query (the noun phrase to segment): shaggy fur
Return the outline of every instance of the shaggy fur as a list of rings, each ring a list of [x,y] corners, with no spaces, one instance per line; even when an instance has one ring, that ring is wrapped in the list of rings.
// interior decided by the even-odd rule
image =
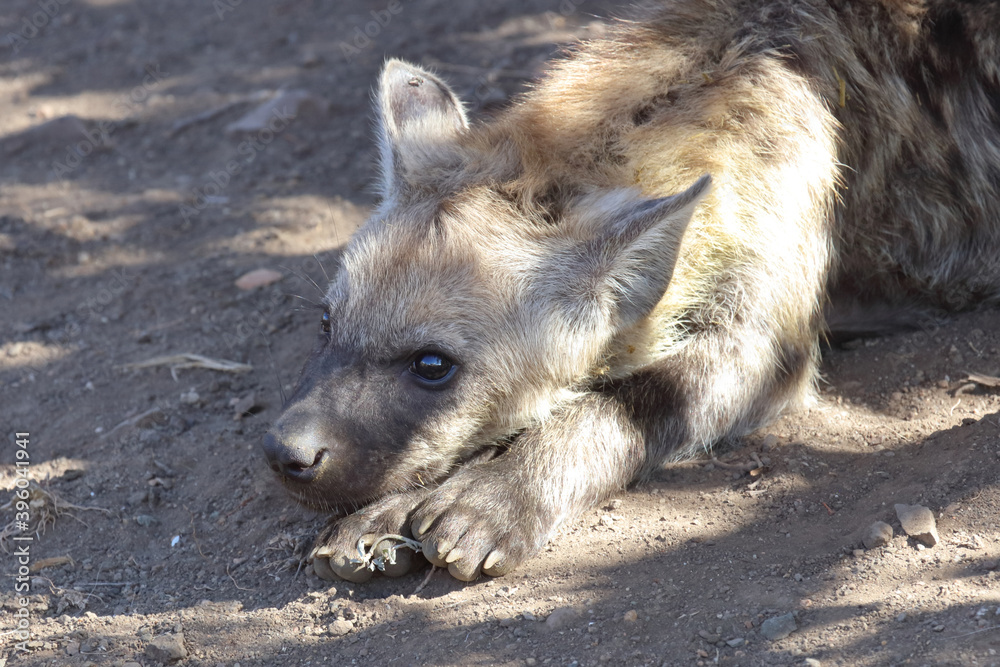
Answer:
[[[358,540],[411,529],[430,560],[463,579],[506,573],[538,550],[557,526],[658,465],[755,428],[809,394],[815,377],[820,333],[837,312],[878,314],[897,324],[920,307],[957,309],[997,299],[1000,289],[1000,3],[949,0],[673,0],[555,62],[534,88],[494,122],[472,126],[447,84],[419,68],[394,60],[385,65],[378,92],[382,203],[349,245],[327,296],[330,320],[293,396],[264,445],[271,464],[300,499],[326,508],[366,508],[333,524],[321,535],[314,553],[317,572],[361,581],[370,574],[351,563]],[[418,373],[428,359],[453,372],[443,382],[427,383]],[[879,330],[885,323],[848,321],[843,326]]]

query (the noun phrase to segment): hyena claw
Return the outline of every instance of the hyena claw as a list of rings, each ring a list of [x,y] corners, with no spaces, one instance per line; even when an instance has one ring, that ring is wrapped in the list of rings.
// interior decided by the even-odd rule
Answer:
[[[439,567],[446,568],[453,577],[465,581],[472,581],[481,575],[502,576],[518,566],[541,548],[554,523],[532,506],[530,490],[513,488],[504,475],[488,474],[506,466],[494,465],[487,470],[463,470],[442,485],[438,492],[433,493],[416,509],[411,526],[415,538],[422,541],[424,558]],[[502,458],[496,464],[506,463]]]

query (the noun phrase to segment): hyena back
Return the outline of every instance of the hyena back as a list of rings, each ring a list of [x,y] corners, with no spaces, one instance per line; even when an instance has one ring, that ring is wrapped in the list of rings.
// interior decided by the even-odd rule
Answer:
[[[494,121],[470,126],[461,104],[442,80],[400,60],[386,63],[378,89],[381,204],[348,245],[328,293],[320,339],[288,404],[265,441],[265,454],[294,496],[309,505],[354,513],[331,524],[318,539],[313,561],[319,574],[364,581],[371,573],[353,563],[359,543],[391,532],[420,538],[427,559],[462,579],[507,573],[540,549],[559,525],[662,463],[756,428],[811,392],[825,318],[840,302],[905,309],[915,305],[965,309],[1000,293],[1000,6],[952,1],[676,0],[555,62],[533,89]],[[407,572],[411,562],[401,553],[388,574]]]

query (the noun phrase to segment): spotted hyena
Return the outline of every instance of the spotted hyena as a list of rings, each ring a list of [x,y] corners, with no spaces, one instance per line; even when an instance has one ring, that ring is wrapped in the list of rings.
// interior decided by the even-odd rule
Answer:
[[[263,445],[270,464],[297,500],[348,515],[324,530],[313,553],[317,573],[360,581],[370,574],[353,563],[359,541],[399,532],[421,539],[427,559],[461,579],[507,574],[539,550],[557,527],[658,466],[760,426],[810,393],[815,380],[820,336],[835,324],[874,331],[920,308],[962,309],[999,297],[1000,288],[1000,3],[951,0],[673,0],[556,60],[528,93],[492,122],[470,123],[461,103],[440,77],[396,59],[386,63],[377,87],[381,202],[347,247],[328,291],[317,344],[288,403]],[[405,556],[387,572],[401,574],[411,565]]]

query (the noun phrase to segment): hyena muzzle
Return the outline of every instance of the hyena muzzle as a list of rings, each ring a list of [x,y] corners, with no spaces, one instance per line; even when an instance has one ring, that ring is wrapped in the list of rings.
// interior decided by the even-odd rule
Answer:
[[[318,340],[296,389],[263,444],[269,463],[298,501],[345,516],[324,529],[312,554],[320,575],[362,581],[371,574],[354,563],[358,544],[394,532],[421,539],[426,558],[463,580],[509,572],[540,549],[558,526],[658,466],[759,426],[810,393],[816,373],[820,335],[845,312],[898,317],[921,308],[959,309],[998,299],[1000,282],[1000,3],[951,0],[674,0],[557,60],[529,92],[493,121],[470,125],[460,101],[441,79],[409,63],[388,61],[377,88],[382,201],[346,247],[329,289]],[[400,575],[413,564],[403,549],[387,574]],[[879,319],[855,319],[844,326],[878,331]]]

